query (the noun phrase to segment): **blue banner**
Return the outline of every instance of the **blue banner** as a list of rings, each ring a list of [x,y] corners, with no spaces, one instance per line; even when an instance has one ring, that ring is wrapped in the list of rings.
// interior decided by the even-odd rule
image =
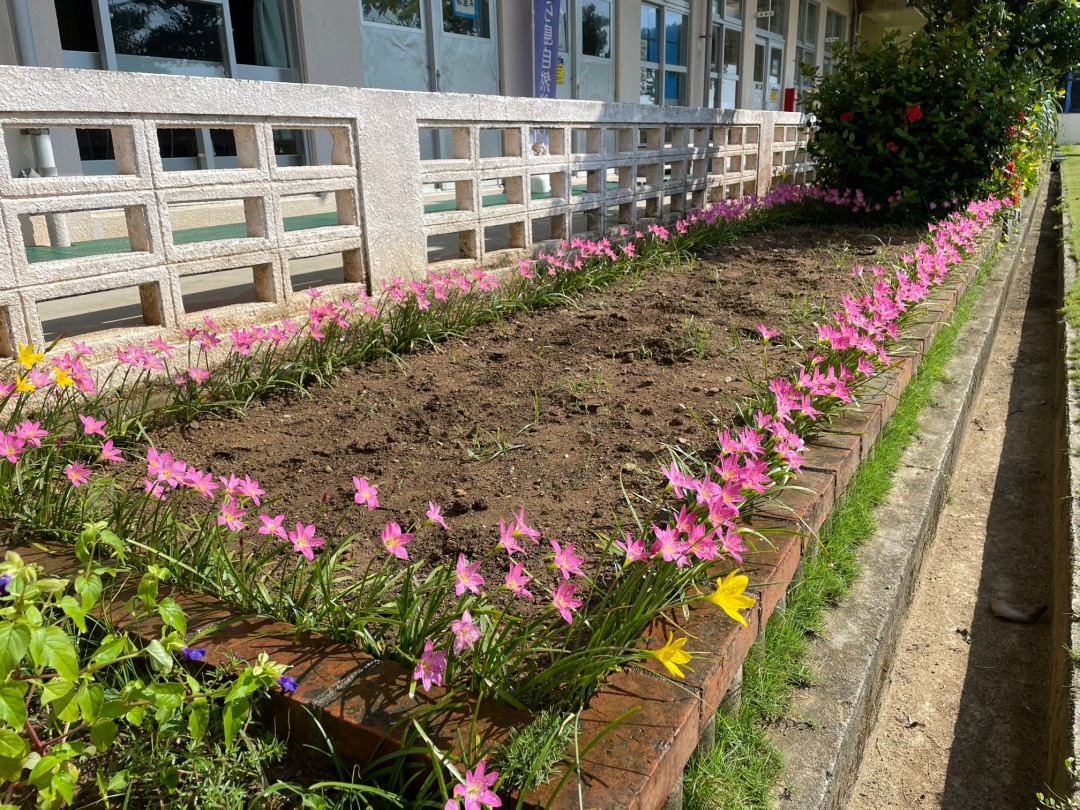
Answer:
[[[560,23],[560,10],[561,0],[533,0],[534,66],[534,96],[542,98],[555,98],[556,72],[558,61],[558,43]]]

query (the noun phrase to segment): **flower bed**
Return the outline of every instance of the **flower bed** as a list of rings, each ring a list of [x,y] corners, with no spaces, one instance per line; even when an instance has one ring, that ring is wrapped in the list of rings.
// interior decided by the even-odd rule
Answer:
[[[162,451],[150,451],[144,494],[99,474],[87,481],[92,460],[105,465],[108,452],[92,432],[110,426],[110,441],[129,439],[166,415],[190,416],[215,401],[242,402],[273,384],[301,385],[358,359],[373,346],[412,347],[489,316],[478,295],[438,294],[470,278],[440,276],[389,292],[403,300],[380,319],[350,320],[370,306],[365,298],[313,303],[310,330],[233,330],[234,351],[222,372],[202,380],[205,370],[185,361],[164,405],[147,411],[151,393],[88,399],[82,361],[69,354],[44,378],[30,349],[20,358],[35,369],[18,386],[54,381],[64,387],[52,421],[28,426],[15,399],[6,442],[9,507],[30,525],[64,525],[103,516],[188,582],[210,587],[240,606],[360,644],[386,661],[376,663],[348,647],[320,648],[319,658],[336,662],[325,669],[299,666],[310,654],[292,644],[289,627],[264,619],[232,631],[205,651],[211,659],[273,647],[278,664],[294,664],[296,690],[288,705],[315,704],[326,722],[368,722],[369,740],[394,730],[404,745],[421,738],[460,763],[443,760],[455,777],[489,785],[477,771],[501,723],[482,708],[493,700],[522,709],[553,705],[567,712],[589,703],[577,722],[582,741],[610,731],[604,752],[621,750],[625,760],[602,760],[583,741],[579,747],[589,804],[652,807],[666,795],[697,741],[697,729],[723,695],[761,620],[775,605],[798,564],[805,536],[763,533],[765,529],[815,529],[890,409],[890,397],[911,372],[913,360],[893,357],[902,326],[916,323],[915,309],[962,259],[1001,204],[991,201],[945,221],[895,272],[871,266],[864,298],[846,297],[836,319],[820,324],[802,369],[771,378],[744,407],[744,424],[720,430],[718,446],[706,454],[697,445],[674,450],[664,469],[669,493],[629,504],[646,519],[600,538],[600,551],[587,577],[572,549],[551,536],[557,573],[543,577],[527,555],[530,524],[510,508],[485,557],[511,556],[507,586],[520,595],[531,570],[551,598],[547,607],[521,619],[505,610],[506,601],[487,599],[477,554],[460,554],[452,565],[399,562],[415,532],[393,519],[379,532],[389,555],[364,568],[366,576],[341,583],[347,542],[323,550],[309,517],[289,533],[271,509],[261,521],[261,537],[283,536],[301,556],[282,555],[276,546],[259,546],[244,521],[262,509],[259,483],[229,476],[221,482],[229,495],[218,501],[215,479]],[[746,203],[722,206],[617,249],[612,243],[580,243],[521,272],[539,276],[495,301],[508,310],[522,306],[526,296],[555,301],[589,276],[605,282],[621,274],[630,251],[649,257],[694,250],[746,217]],[[823,442],[814,459],[804,442],[862,391],[862,435]],[[705,584],[750,551],[756,544],[767,586],[747,617],[744,576],[725,577],[714,590]],[[171,349],[164,342],[123,352],[121,373],[148,378]],[[358,469],[354,497],[368,509],[378,496]],[[463,691],[478,696],[478,725],[460,704]],[[685,673],[687,637],[692,649],[712,652]],[[188,335],[198,346],[218,338],[209,325]],[[644,674],[648,668],[684,680],[689,689]],[[427,786],[436,793],[449,794],[438,767]],[[192,648],[180,633],[167,634],[173,652]],[[625,777],[626,760],[649,779],[642,783]],[[419,727],[396,724],[425,706]],[[32,458],[43,473],[34,479],[20,475]],[[747,627],[717,622],[718,607]],[[491,288],[493,277],[477,272],[470,282]],[[764,324],[758,338],[767,345],[778,337]],[[786,190],[764,203],[787,202],[796,194]],[[54,487],[62,468],[72,486]],[[641,634],[662,616],[672,623]],[[604,688],[589,700],[601,677],[611,672]],[[197,511],[201,490],[212,504]],[[800,470],[799,489],[784,488]],[[356,680],[341,688],[340,673]],[[428,521],[441,516],[431,503]],[[221,618],[216,606],[204,618]]]

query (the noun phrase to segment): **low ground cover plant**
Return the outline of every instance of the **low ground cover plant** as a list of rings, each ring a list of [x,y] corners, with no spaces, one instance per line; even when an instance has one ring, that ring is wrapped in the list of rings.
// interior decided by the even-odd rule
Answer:
[[[595,570],[585,571],[575,546],[540,536],[520,509],[502,520],[485,556],[432,567],[408,555],[417,527],[447,525],[440,503],[419,504],[412,524],[386,521],[379,537],[385,553],[371,559],[361,577],[345,577],[343,558],[354,539],[286,515],[250,476],[216,476],[145,443],[156,425],[215,409],[243,407],[266,392],[328,382],[338,368],[421,347],[508,312],[549,303],[648,265],[683,258],[744,228],[816,211],[860,209],[858,195],[783,186],[763,198],[720,202],[666,227],[622,234],[624,241],[578,239],[521,266],[510,282],[481,270],[433,272],[424,280],[391,280],[377,304],[362,290],[335,299],[312,290],[307,322],[222,330],[210,319],[185,331],[185,347],[160,339],[122,349],[111,372],[98,379],[87,363],[90,347],[76,342],[62,355],[19,346],[18,373],[0,389],[6,419],[0,435],[0,505],[17,529],[78,541],[88,526],[139,556],[150,576],[205,590],[239,606],[358,645],[373,655],[398,661],[413,672],[413,690],[444,689],[447,703],[472,695],[536,712],[551,711],[562,734],[608,672],[654,659],[676,680],[701,652],[677,625],[684,606],[702,600],[744,625],[748,578],[737,570],[744,553],[767,540],[744,529],[745,517],[799,473],[805,441],[874,386],[875,377],[892,366],[903,326],[918,316],[918,307],[970,251],[1005,203],[1000,197],[973,203],[930,226],[926,241],[895,267],[860,267],[841,309],[822,323],[802,365],[773,375],[743,408],[739,423],[721,427],[709,454],[673,450],[637,526],[598,539],[604,556]],[[464,748],[434,751],[440,765],[419,791],[465,807],[494,806],[508,778],[527,791],[540,769],[492,771],[495,752]],[[258,662],[236,680],[261,689],[291,685],[270,662]],[[358,469],[352,479],[356,509],[379,509],[379,489]],[[151,600],[141,607],[173,618],[165,649],[194,650],[171,609]],[[518,556],[525,543],[550,546],[549,570],[527,570]],[[479,571],[483,561],[503,560],[503,581],[489,583]],[[225,341],[232,347],[224,363],[211,367],[206,354]],[[230,702],[224,691],[227,712],[249,711],[248,693]],[[660,617],[670,629],[650,639],[641,634]],[[784,338],[762,323],[759,334],[764,346]],[[226,746],[236,737],[236,719],[221,721]],[[162,722],[206,695],[192,691]],[[513,605],[525,601],[544,606],[522,614]],[[437,747],[417,724],[418,744]],[[23,780],[22,767],[8,781]]]

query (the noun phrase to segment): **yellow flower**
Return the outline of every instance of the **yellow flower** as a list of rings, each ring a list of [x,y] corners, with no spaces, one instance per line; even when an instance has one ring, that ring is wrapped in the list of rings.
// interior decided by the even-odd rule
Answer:
[[[16,391],[21,392],[33,392],[37,387],[24,376],[21,376],[16,379]]]
[[[748,626],[747,620],[737,611],[751,607],[755,604],[755,600],[745,595],[744,592],[749,582],[748,577],[733,571],[724,578],[717,579],[717,590],[704,598],[722,608],[730,617],[744,626]]]
[[[33,368],[35,364],[45,357],[45,353],[34,352],[32,344],[22,344],[21,341],[18,345],[18,362],[22,364],[28,370]]]
[[[65,388],[72,385],[74,381],[69,370],[56,367],[55,370],[55,377],[56,383],[59,388]]]
[[[687,640],[686,636],[675,641],[672,634],[669,630],[667,643],[661,648],[647,653],[660,661],[673,676],[681,678],[686,677],[678,665],[688,663],[692,658],[691,654],[686,652],[682,649]]]

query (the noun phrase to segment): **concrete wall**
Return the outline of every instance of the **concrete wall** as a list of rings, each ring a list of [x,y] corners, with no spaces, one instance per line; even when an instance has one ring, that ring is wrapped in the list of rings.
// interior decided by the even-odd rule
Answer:
[[[1058,119],[1058,126],[1057,141],[1062,144],[1080,144],[1080,113],[1071,113],[1067,114],[1059,114]]]
[[[145,322],[175,328],[187,322],[180,290],[181,277],[229,269],[254,267],[255,295],[264,306],[287,305],[292,295],[288,265],[295,259],[341,253],[346,282],[380,288],[384,278],[424,274],[432,241],[452,239],[458,263],[507,264],[534,251],[540,241],[644,226],[728,196],[765,192],[778,175],[802,183],[812,178],[802,118],[797,114],[654,107],[609,103],[406,92],[157,75],[0,66],[0,125],[10,128],[63,127],[111,128],[119,174],[21,179],[0,176],[0,353],[9,353],[17,341],[42,343],[39,301],[138,286]],[[232,129],[241,168],[166,172],[157,143],[157,127]],[[122,212],[131,251],[66,258],[28,252],[27,225],[50,216],[67,223],[76,241],[103,226],[101,211]],[[243,207],[247,236],[186,243],[174,241],[172,216],[188,204],[222,202]],[[316,128],[332,147],[332,165],[278,167],[273,150],[273,129]],[[315,194],[332,200],[338,224],[287,231],[284,220],[295,202]],[[453,150],[440,160],[420,160],[420,140],[434,128]],[[453,208],[425,212],[425,189],[448,189]],[[493,228],[509,232],[509,249],[488,249],[487,236]],[[491,130],[501,135],[502,155],[488,157],[479,144],[491,141]],[[548,132],[549,153],[533,152],[534,129]],[[552,186],[551,196],[530,193],[537,175],[546,175]],[[506,197],[493,206],[483,195],[497,182]],[[0,167],[9,161],[6,145],[0,144]],[[572,193],[575,178],[584,186]]]

